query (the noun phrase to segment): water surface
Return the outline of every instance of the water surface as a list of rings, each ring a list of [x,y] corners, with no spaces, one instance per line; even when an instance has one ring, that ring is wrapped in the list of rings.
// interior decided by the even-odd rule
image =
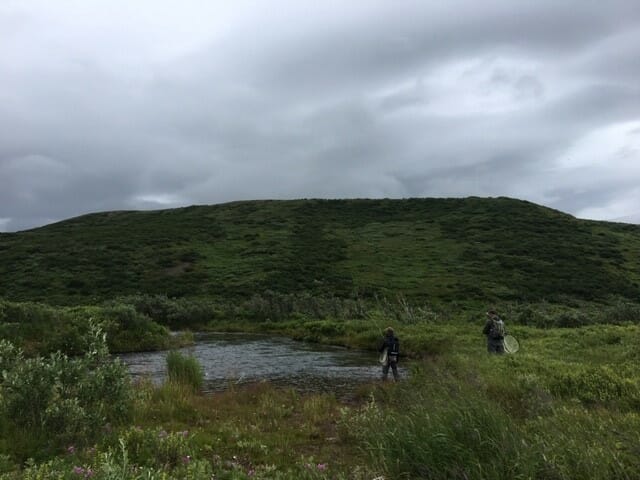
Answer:
[[[362,383],[380,380],[381,372],[376,353],[295,341],[288,338],[249,334],[208,333],[196,335],[195,345],[179,350],[185,354],[193,355],[203,366],[205,377],[204,388],[205,392],[223,391],[231,386],[265,381],[279,386],[292,387],[301,392],[332,393],[340,397],[348,396]],[[125,354],[118,356],[128,365],[134,379],[146,376],[156,383],[161,383],[166,377],[166,352],[146,352]],[[399,369],[401,377],[407,374],[402,365]]]

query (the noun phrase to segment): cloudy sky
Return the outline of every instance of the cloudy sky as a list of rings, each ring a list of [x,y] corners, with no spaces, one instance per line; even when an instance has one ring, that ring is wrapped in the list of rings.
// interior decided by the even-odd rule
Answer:
[[[249,199],[504,196],[530,200],[583,218],[640,220],[640,3],[636,0],[411,1],[193,0],[1,0],[0,5],[0,231],[18,231],[89,212],[124,209],[151,209]]]

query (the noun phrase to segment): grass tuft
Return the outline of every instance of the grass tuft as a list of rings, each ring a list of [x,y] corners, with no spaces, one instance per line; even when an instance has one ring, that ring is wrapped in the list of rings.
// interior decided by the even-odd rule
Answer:
[[[204,373],[202,367],[196,358],[192,356],[188,356],[183,354],[178,351],[173,350],[168,353],[166,361],[167,365],[168,378],[170,383],[186,387],[195,392],[199,391],[203,387]]]

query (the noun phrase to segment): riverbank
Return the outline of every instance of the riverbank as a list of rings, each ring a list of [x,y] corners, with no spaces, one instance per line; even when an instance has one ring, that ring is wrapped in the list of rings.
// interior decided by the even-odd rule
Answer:
[[[97,436],[60,443],[55,451],[27,450],[24,429],[17,438],[8,437],[7,418],[3,417],[2,480],[61,478],[67,480],[83,478],[104,479],[221,479],[336,479],[369,480],[373,478],[487,479],[584,479],[639,478],[640,462],[634,448],[640,444],[640,379],[637,371],[639,327],[629,325],[598,328],[559,329],[521,334],[521,349],[517,355],[489,356],[483,351],[463,350],[464,341],[454,343],[460,347],[416,361],[409,378],[396,384],[377,381],[362,385],[350,402],[339,401],[332,393],[310,395],[264,383],[239,386],[211,395],[202,395],[180,385],[141,383],[133,388],[128,416],[94,432]],[[19,464],[31,455],[36,461],[20,469]],[[105,391],[105,400],[114,406],[112,389]]]
[[[445,322],[430,317],[413,319],[376,317],[339,320],[298,318],[279,322],[217,321],[207,323],[210,329],[256,332],[374,352],[383,328],[391,323],[400,339],[402,351],[412,362],[411,374],[397,384],[372,381],[359,386],[347,402],[331,392],[308,394],[267,382],[234,385],[226,391],[207,395],[173,384],[129,383],[127,371],[106,360],[109,338],[96,333],[90,343],[81,330],[61,330],[73,334],[71,344],[86,348],[73,356],[31,353],[21,357],[5,337],[0,343],[0,480],[73,479],[212,479],[338,479],[369,480],[373,478],[487,479],[583,479],[640,478],[640,461],[636,451],[640,441],[640,376],[638,372],[640,328],[620,307],[617,318],[613,309],[593,318],[608,318],[612,323],[596,323],[543,306],[536,310],[522,306],[506,313],[508,331],[521,342],[517,355],[488,356],[481,323],[475,315],[457,314]],[[121,325],[135,332],[136,317],[123,316]],[[574,328],[538,327],[546,318]],[[35,316],[24,323],[25,331],[40,324]],[[90,326],[97,326],[86,318],[72,327]],[[25,309],[31,316],[39,309]],[[56,330],[50,338],[61,338]]]

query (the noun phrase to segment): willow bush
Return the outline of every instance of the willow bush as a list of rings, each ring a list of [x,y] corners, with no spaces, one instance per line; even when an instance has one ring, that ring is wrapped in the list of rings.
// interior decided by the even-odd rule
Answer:
[[[25,358],[21,349],[4,340],[0,341],[0,407],[1,449],[23,459],[33,455],[43,455],[69,444],[87,444],[100,436],[107,425],[122,423],[128,420],[133,399],[133,394],[126,366],[118,360],[112,360],[109,355],[105,335],[98,326],[91,326],[87,341],[87,348],[83,355],[73,357],[57,352],[46,357],[40,356]]]

